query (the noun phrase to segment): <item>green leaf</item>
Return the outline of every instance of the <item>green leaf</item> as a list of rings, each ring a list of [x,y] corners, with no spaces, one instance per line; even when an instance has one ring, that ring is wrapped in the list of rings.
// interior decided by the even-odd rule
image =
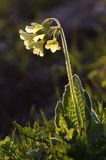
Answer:
[[[75,94],[76,97],[75,97],[77,105],[77,111],[79,119],[80,125],[80,129],[83,128],[84,129],[85,127],[85,130],[87,126],[86,125],[86,120],[85,107],[85,103],[84,90],[81,83],[80,78],[75,74],[73,77],[74,86]]]
[[[100,123],[98,116],[92,108],[92,104],[90,98],[88,94],[83,88],[79,77],[75,74],[73,77],[74,91],[75,94],[72,96],[70,93],[70,88],[69,84],[65,86],[65,90],[63,95],[62,102],[60,100],[57,104],[55,111],[55,119],[56,127],[61,129],[60,130],[67,128],[66,129],[67,133],[70,128],[73,128],[77,130],[80,136],[81,135],[85,135],[87,134],[87,130],[91,123],[92,122]]]
[[[10,146],[12,142],[11,143],[10,137],[6,136],[4,140],[0,141],[0,148],[2,148],[8,150],[9,150]]]
[[[86,108],[85,112],[86,114],[86,120],[89,121],[91,120],[91,115],[92,103],[90,97],[87,92],[88,91],[84,91],[85,101],[86,106],[85,104]]]
[[[72,128],[68,130],[67,137],[68,140],[72,140],[72,139],[74,135],[75,130],[76,129]]]
[[[19,132],[25,136],[27,137],[25,138],[29,138],[40,142],[43,141],[47,141],[48,139],[47,140],[47,135],[45,135],[45,131],[43,127],[40,127],[32,129],[31,127],[23,127],[15,122],[13,124],[16,128],[16,130],[17,128]]]
[[[100,119],[99,118],[95,111],[94,111],[92,107],[91,114],[91,120],[95,122],[96,123],[100,123]]]
[[[103,111],[103,116],[102,121],[104,128],[104,134],[106,138],[106,108],[104,108]]]
[[[86,111],[85,109],[86,113],[86,117],[88,125],[91,121],[92,121],[96,123],[100,123],[100,120],[98,116],[95,111],[94,111],[92,107],[92,103],[90,97],[86,91],[84,92],[86,107]]]
[[[64,115],[68,121],[69,125],[69,129],[70,128],[74,126],[74,127],[78,128],[79,124],[78,123],[78,117],[76,111],[76,109],[74,103],[72,99],[72,95],[71,97],[70,92],[69,84],[65,86],[65,91],[64,92],[62,101],[63,105]]]
[[[103,108],[103,117],[102,121],[106,126],[106,108]]]
[[[13,122],[13,124],[18,130],[18,131],[27,137],[33,139],[35,138],[36,134],[35,130],[30,128],[31,127],[23,127],[15,122]]]
[[[92,107],[92,103],[89,95],[87,91],[84,91],[85,101],[85,108],[86,106],[85,111],[86,117],[86,121],[87,125],[86,123],[88,130],[91,124],[91,113],[92,109],[91,111]]]
[[[64,116],[63,108],[62,103],[61,101],[58,101],[55,109],[55,124],[57,128],[66,129],[67,129],[67,124],[65,119]]]

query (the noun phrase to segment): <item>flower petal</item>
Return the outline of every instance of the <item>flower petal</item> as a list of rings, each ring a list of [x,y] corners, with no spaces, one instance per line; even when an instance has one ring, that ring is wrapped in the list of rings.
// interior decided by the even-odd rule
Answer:
[[[24,32],[26,31],[20,30],[19,29],[20,37],[22,40],[31,40],[32,39],[32,35],[28,33]]]
[[[42,40],[38,42],[35,42],[35,44],[33,48],[34,48],[33,51],[33,53],[38,55],[42,57],[43,55],[44,57],[43,48],[44,41]]]
[[[46,45],[45,46],[46,49],[50,49],[51,51],[51,52],[55,53],[57,51],[55,50],[60,50],[61,48],[59,45],[59,44],[56,39],[56,38],[51,39],[53,40],[48,40]]]
[[[42,40],[44,38],[45,34],[40,34],[42,35],[38,35],[33,38],[34,42],[37,42],[40,38]]]
[[[30,23],[33,25],[29,26],[26,26],[25,28],[26,32],[31,33],[35,33],[41,29],[43,28],[43,26],[39,24],[35,23]]]
[[[34,26],[41,25],[37,23],[35,23],[37,22],[32,22],[31,25]]]
[[[37,42],[31,41],[26,41],[28,40],[24,41],[24,45],[25,45],[27,49],[31,49],[35,47],[36,43]]]
[[[38,55],[42,57],[44,56],[43,50],[40,48],[36,48],[36,46],[33,50],[33,53]]]

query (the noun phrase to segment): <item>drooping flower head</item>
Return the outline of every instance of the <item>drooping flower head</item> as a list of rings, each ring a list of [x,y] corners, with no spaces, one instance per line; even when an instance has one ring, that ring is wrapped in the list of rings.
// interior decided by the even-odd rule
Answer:
[[[42,22],[42,24],[35,23],[35,22],[30,25],[25,27],[25,31],[21,30],[19,30],[20,37],[24,42],[25,47],[26,45],[26,49],[32,49],[34,54],[36,54],[40,56],[44,56],[44,52],[43,50],[45,46],[46,49],[50,49],[52,53],[56,52],[56,51],[61,49],[57,40],[57,36],[55,36],[56,26],[51,26],[51,22],[50,20],[46,20]]]

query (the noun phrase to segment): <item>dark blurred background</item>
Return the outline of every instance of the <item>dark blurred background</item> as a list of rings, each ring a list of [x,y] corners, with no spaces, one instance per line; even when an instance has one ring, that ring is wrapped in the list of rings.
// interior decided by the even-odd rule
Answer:
[[[69,49],[71,64],[72,62],[73,73],[76,73],[80,76],[84,86],[89,92],[93,100],[94,105],[101,103],[106,106],[106,41],[106,34],[105,30],[106,26],[106,1],[104,0],[52,0],[54,1],[46,0],[0,0],[0,137],[4,136],[10,133],[10,129],[12,125],[12,121],[16,120],[18,123],[25,124],[28,120],[32,121],[41,117],[40,114],[40,110],[42,109],[48,119],[54,118],[54,110],[57,100],[61,99],[62,94],[64,90],[64,85],[68,83],[66,72],[64,58],[62,51],[57,52],[55,55],[49,52],[45,53],[45,57],[43,58],[33,55],[31,51],[25,49],[22,41],[20,40],[18,32],[20,28],[24,29],[25,25],[35,21],[39,23],[46,18],[53,17],[58,18],[62,25],[64,29]]]

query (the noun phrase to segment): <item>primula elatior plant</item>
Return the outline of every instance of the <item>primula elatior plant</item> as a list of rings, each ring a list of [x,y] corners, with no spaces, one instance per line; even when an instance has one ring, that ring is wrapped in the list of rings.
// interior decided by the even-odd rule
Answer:
[[[81,160],[96,159],[105,160],[106,156],[105,152],[106,146],[105,147],[106,139],[106,112],[104,108],[99,104],[98,111],[98,116],[94,110],[93,111],[91,100],[87,92],[82,86],[79,76],[75,74],[73,76],[72,72],[71,65],[68,52],[67,45],[65,37],[64,32],[58,20],[54,18],[50,18],[43,21],[42,24],[33,23],[32,22],[30,26],[26,26],[25,31],[21,30],[19,31],[21,40],[24,40],[24,44],[26,47],[26,49],[32,49],[34,54],[36,54],[42,57],[44,56],[44,49],[50,49],[52,53],[54,53],[62,48],[64,53],[65,60],[67,73],[68,77],[68,83],[65,87],[65,89],[62,100],[57,103],[55,110],[55,117],[54,121],[55,127],[51,127],[51,122],[50,124],[45,120],[43,128],[36,121],[34,124],[34,128],[28,127],[23,127],[16,123],[13,124],[19,132],[19,137],[13,132],[12,138],[6,137],[6,139],[0,142],[0,148],[1,160],[25,160],[29,159],[38,160]],[[58,38],[61,37],[62,46],[63,47],[59,46]],[[55,21],[56,25],[53,25]]]
[[[44,52],[43,48],[50,49],[53,53],[61,49],[57,40],[60,35],[61,37],[62,45],[65,58],[65,60],[67,72],[69,83],[65,88],[65,92],[64,93],[62,102],[58,102],[56,107],[55,122],[57,128],[60,128],[66,130],[70,128],[73,126],[76,131],[77,131],[79,135],[83,134],[87,130],[87,126],[90,124],[88,122],[91,115],[92,120],[96,121],[98,123],[100,122],[98,117],[94,111],[93,111],[91,102],[87,92],[84,90],[82,86],[79,78],[78,75],[72,75],[72,71],[68,52],[67,45],[65,37],[64,32],[58,20],[54,18],[50,18],[43,21],[42,24],[32,23],[31,22],[31,26],[27,26],[25,27],[25,31],[21,30],[19,31],[20,35],[20,38],[25,41],[24,42],[26,49],[33,49],[33,53],[38,55],[40,56],[44,56]],[[52,23],[53,21],[56,22],[56,26],[53,26]],[[88,102],[89,100],[89,104],[88,106]]]

